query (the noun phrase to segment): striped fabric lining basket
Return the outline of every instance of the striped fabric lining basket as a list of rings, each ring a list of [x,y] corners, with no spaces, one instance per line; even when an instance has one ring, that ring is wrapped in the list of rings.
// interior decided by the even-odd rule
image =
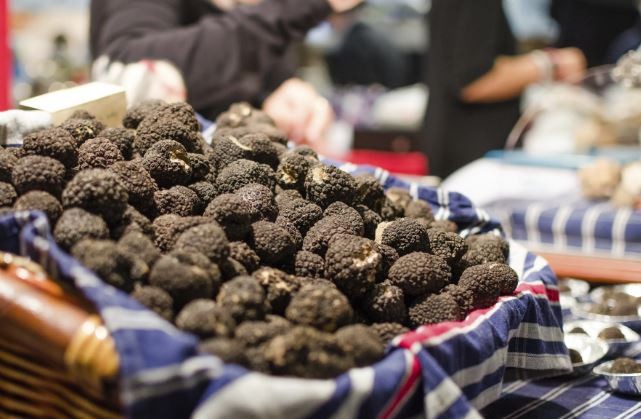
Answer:
[[[473,312],[463,321],[424,326],[397,338],[389,345],[384,359],[370,367],[354,369],[333,380],[312,380],[269,376],[221,362],[218,358],[196,352],[196,338],[179,331],[123,293],[105,284],[58,247],[52,239],[47,221],[41,213],[31,212],[0,217],[0,250],[28,256],[45,267],[50,275],[79,289],[96,307],[115,342],[120,360],[120,396],[124,415],[137,418],[224,417],[324,418],[329,417],[405,417],[422,414],[428,417],[479,417],[478,410],[492,402],[499,396],[506,367],[514,367],[523,374],[543,375],[569,371],[571,365],[563,339],[561,314],[555,276],[544,260],[528,252],[518,244],[511,243],[509,263],[519,273],[520,283],[513,296],[503,296],[494,307]],[[448,219],[458,223],[462,235],[492,232],[500,235],[500,226],[462,195],[402,182],[380,169],[346,164],[340,167],[351,173],[364,172],[373,173],[388,188],[393,186],[407,188],[414,197],[425,200],[431,204],[438,219]]]

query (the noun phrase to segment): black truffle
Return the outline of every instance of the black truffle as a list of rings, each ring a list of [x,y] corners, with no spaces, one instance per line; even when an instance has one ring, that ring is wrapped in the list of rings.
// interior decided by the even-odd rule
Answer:
[[[368,366],[377,362],[383,358],[385,348],[383,343],[376,332],[367,326],[360,324],[356,324],[343,327],[335,333],[338,343],[348,356],[352,357],[357,367],[363,367]]]
[[[283,228],[288,232],[294,243],[295,249],[297,251],[301,249],[303,245],[303,241],[304,237],[296,226],[288,219],[284,217],[278,216],[276,219],[275,223],[279,226]],[[289,264],[293,270],[293,261],[290,260]]]
[[[341,234],[356,235],[358,232],[354,230],[352,226],[343,222],[342,216],[330,216],[323,218],[313,225],[307,233],[303,242],[303,250],[309,251],[324,256],[327,250],[329,242],[337,235]]]
[[[253,183],[258,183],[266,186],[273,191],[275,184],[275,176],[273,171],[269,166],[249,160],[241,159],[233,162],[228,165],[219,172],[216,180],[216,184],[220,193],[232,193],[243,187]]]
[[[24,139],[22,149],[24,155],[36,155],[53,158],[61,162],[67,168],[71,168],[76,164],[77,156],[77,150],[72,136],[66,131],[60,128],[50,128],[27,135]]]
[[[176,316],[176,326],[182,330],[196,335],[202,339],[214,337],[228,337],[232,335],[236,324],[233,318],[222,308],[217,305],[213,300],[205,299],[196,299],[187,304]]]
[[[421,298],[414,302],[409,308],[409,320],[412,327],[418,327],[422,325],[439,323],[449,321],[458,321],[463,319],[465,315],[462,311],[457,302],[452,296],[446,293],[440,294],[431,294]]]
[[[173,305],[173,301],[171,297],[167,292],[160,288],[151,286],[136,286],[134,290],[130,295],[133,298],[149,309],[168,321],[172,321],[174,317]]]
[[[323,210],[317,205],[301,198],[298,199],[286,200],[279,206],[279,216],[287,219],[299,230],[301,234],[305,235],[313,225],[319,221],[323,216]]]
[[[187,216],[196,215],[201,204],[197,194],[186,186],[178,185],[167,189],[160,190],[154,193],[154,203],[157,214],[161,215],[172,214],[176,214],[182,216]]]
[[[217,338],[212,338],[202,341],[199,346],[199,350],[219,357],[223,362],[244,365],[248,364],[248,360],[243,347],[241,343],[234,339],[221,337],[215,337]]]
[[[14,167],[18,161],[18,159],[10,150],[21,150],[21,148],[11,149],[7,149],[3,147],[0,147],[0,182],[11,182],[12,172]]]
[[[165,101],[151,99],[143,101],[127,110],[122,122],[125,128],[136,129],[143,119],[161,109],[165,105]]]
[[[245,321],[236,328],[235,332],[235,336],[238,341],[242,343],[244,347],[255,347],[260,345],[279,335],[282,335],[292,328],[292,326],[290,322],[280,316],[268,315],[265,321]]]
[[[181,233],[177,239],[174,248],[186,251],[193,251],[202,253],[215,263],[217,263],[229,256],[229,244],[223,230],[215,223],[207,223],[194,226]]]
[[[156,246],[163,252],[169,251],[174,245],[176,240],[181,233],[197,225],[211,223],[211,218],[194,216],[192,217],[183,217],[173,214],[167,214],[156,218],[153,222],[153,225],[155,237],[154,241]]]
[[[475,300],[473,291],[467,288],[454,284],[449,284],[444,288],[442,292],[451,295],[457,302],[462,311],[466,314],[474,309],[474,302]]]
[[[114,163],[109,169],[117,175],[119,179],[126,189],[129,197],[128,202],[137,209],[142,212],[149,215],[154,206],[154,193],[158,191],[158,187],[155,181],[147,171],[139,160],[125,161]]]
[[[173,140],[180,144],[189,152],[202,152],[195,133],[182,123],[178,121],[164,118],[156,120],[153,118],[145,118],[138,127],[134,143],[136,152],[142,155],[146,154],[152,146],[161,141]]]
[[[289,304],[294,294],[299,291],[301,284],[296,278],[278,269],[269,267],[263,267],[253,272],[252,275],[264,289],[266,294],[266,300],[272,309],[272,313],[282,315]]]
[[[431,223],[434,219],[434,217],[431,206],[426,202],[422,200],[411,200],[404,209],[404,213],[405,217],[412,218],[424,219]]]
[[[376,285],[366,296],[363,303],[363,308],[368,317],[375,322],[384,322],[404,323],[407,316],[407,310],[404,299],[405,297],[402,289],[393,285],[388,281]]]
[[[385,198],[385,193],[383,187],[378,180],[374,176],[367,174],[355,175],[355,180],[357,185],[355,202],[364,205],[372,210],[377,212],[381,210],[382,205]]]
[[[133,283],[131,279],[131,267],[130,259],[119,250],[115,242],[107,240],[83,240],[74,245],[71,251],[72,255],[85,266],[97,274],[102,280],[111,285],[127,292],[133,290]]]
[[[325,263],[324,258],[312,252],[304,251],[300,251],[296,253],[294,261],[294,270],[296,275],[300,277],[317,278],[324,278],[324,269]]]
[[[250,229],[251,219],[251,206],[237,194],[226,193],[218,196],[211,201],[204,212],[204,216],[211,217],[219,223],[222,227],[230,240],[242,240],[248,233]]]
[[[376,230],[378,226],[382,221],[382,219],[380,215],[367,207],[363,205],[358,205],[354,208],[358,211],[363,221],[364,231],[363,236],[373,240],[375,237]]]
[[[79,208],[71,208],[63,212],[54,229],[54,237],[56,241],[63,249],[68,250],[79,241],[86,239],[109,239],[109,230],[104,220],[100,217],[85,211]]]
[[[66,172],[63,164],[56,160],[48,157],[38,156],[27,156],[19,159],[13,168],[12,173],[12,182],[18,194],[23,194],[32,190],[40,190],[48,192],[55,196],[60,196],[65,183],[65,176]]]
[[[98,135],[106,126],[96,119],[68,119],[59,126],[72,136],[77,148],[86,141],[93,138],[97,137]]]
[[[267,221],[274,221],[278,215],[279,211],[275,201],[271,190],[263,184],[249,184],[237,190],[235,193],[249,205],[251,212],[252,221],[266,220]]]
[[[326,217],[334,215],[339,216],[343,219],[345,223],[349,224],[351,230],[356,231],[355,235],[362,236],[364,233],[364,222],[358,211],[342,202],[336,201],[327,206],[323,214]]]
[[[117,223],[122,217],[127,207],[128,197],[127,191],[117,175],[105,169],[89,169],[80,172],[68,183],[63,192],[62,197],[62,203],[65,208],[78,207],[99,215],[110,224]]]
[[[380,213],[381,218],[385,221],[392,221],[404,216],[404,210],[402,206],[398,203],[393,201],[386,197],[383,201],[379,214]]]
[[[276,171],[276,178],[279,185],[285,189],[295,189],[299,191],[304,191],[304,182],[311,164],[308,159],[298,153],[290,152],[286,152],[281,156],[279,164]]]
[[[380,243],[393,247],[402,256],[412,252],[429,252],[429,239],[427,229],[415,220],[410,218],[401,218],[386,225],[383,230]]]
[[[242,241],[237,241],[229,243],[229,257],[243,265],[247,272],[249,273],[253,272],[258,269],[260,263],[260,259],[256,253],[250,248],[248,244]]]
[[[113,239],[118,239],[124,235],[134,231],[139,232],[151,238],[154,238],[154,230],[151,221],[132,206],[128,205],[122,218],[118,223],[111,228],[111,235]]]
[[[446,232],[457,233],[458,231],[458,226],[453,222],[449,220],[436,220],[430,223],[430,228],[433,229],[437,229],[442,230]]]
[[[353,201],[356,190],[356,183],[353,177],[349,174],[335,167],[322,164],[319,164],[309,169],[304,184],[307,199],[315,203],[324,208],[333,202],[340,201],[350,205]]]
[[[192,173],[192,167],[186,149],[178,142],[171,140],[161,140],[152,145],[145,154],[142,161],[143,165],[156,182],[161,187],[170,187],[176,185],[182,185],[190,182]]]
[[[209,204],[217,195],[217,191],[215,186],[211,183],[207,181],[198,181],[200,182],[193,183],[188,186],[191,190],[195,192],[199,199],[199,212],[203,212]]]
[[[251,225],[248,242],[260,258],[262,262],[271,265],[275,265],[293,256],[296,249],[293,239],[285,229],[277,224],[266,221],[259,221]]]
[[[0,205],[5,207],[13,205],[17,197],[17,194],[15,189],[12,185],[8,183],[0,182]]]
[[[138,261],[140,261],[145,264],[141,269],[149,271],[158,259],[160,256],[160,252],[154,245],[150,238],[140,232],[132,231],[122,236],[117,243],[119,250],[124,254],[134,258]]]
[[[117,127],[107,128],[100,132],[99,138],[106,138],[118,148],[124,159],[129,160],[133,159],[134,149],[134,141],[136,134],[135,130]]]
[[[419,252],[414,252],[407,255],[400,257],[389,270],[389,279],[392,284],[402,289],[406,295],[411,296],[437,292],[445,286],[449,281],[451,274],[450,269],[445,260],[437,256]]]
[[[377,248],[382,257],[381,264],[381,268],[377,277],[377,281],[381,282],[387,278],[389,273],[389,270],[394,263],[398,260],[399,256],[397,251],[393,248],[389,246],[377,243]]]
[[[500,294],[503,277],[506,271],[503,264],[493,263],[475,265],[465,270],[458,281],[458,285],[472,291],[474,296],[474,308],[485,308],[494,304],[497,300]]]
[[[255,278],[248,276],[239,276],[223,284],[218,295],[216,300],[220,307],[227,311],[238,323],[248,320],[262,320],[270,309],[269,305],[266,303],[264,290]]]
[[[91,139],[83,143],[78,150],[78,164],[77,169],[80,170],[95,168],[107,168],[116,162],[123,161],[124,158],[118,147],[108,139],[99,137],[97,138]]]
[[[191,182],[195,182],[207,179],[212,171],[210,164],[206,157],[202,154],[194,153],[188,153],[190,164],[192,168],[192,173]]]
[[[381,341],[385,344],[389,342],[397,336],[404,334],[411,330],[401,324],[397,323],[375,323],[370,326],[372,330],[377,333]]]
[[[13,208],[18,211],[35,210],[43,211],[47,216],[51,226],[54,226],[61,215],[63,211],[61,203],[52,195],[43,191],[30,191],[23,195],[15,201]]]
[[[345,325],[351,323],[353,314],[353,310],[347,298],[341,292],[334,288],[326,286],[310,285],[306,285],[293,297],[285,313],[288,320],[301,325],[311,326],[327,332],[332,332]]]
[[[325,274],[336,284],[339,289],[352,298],[361,297],[373,287],[376,281],[376,276],[380,270],[382,257],[378,251],[374,242],[368,239],[347,235],[338,235],[331,241],[325,257]]]

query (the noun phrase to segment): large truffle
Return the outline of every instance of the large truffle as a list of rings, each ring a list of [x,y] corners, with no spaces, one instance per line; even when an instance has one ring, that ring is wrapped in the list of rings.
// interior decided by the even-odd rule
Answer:
[[[52,158],[58,160],[67,168],[71,168],[76,164],[77,152],[73,137],[66,131],[60,128],[51,128],[33,133],[26,136],[23,141],[22,151],[24,155],[38,155]]]
[[[133,283],[131,280],[131,269],[132,267],[130,259],[120,251],[115,242],[104,240],[83,240],[73,246],[71,250],[72,255],[85,266],[97,274],[103,280],[109,284],[127,292],[131,291],[133,287]]]
[[[174,317],[173,305],[173,301],[171,297],[167,292],[160,288],[151,286],[136,286],[134,290],[130,295],[133,298],[149,309],[168,321],[172,321]]]
[[[307,233],[311,227],[323,217],[323,210],[317,205],[301,198],[297,199],[289,200],[284,200],[282,204],[279,205],[279,216],[288,219],[303,235]]]
[[[438,229],[428,229],[428,231],[430,253],[442,257],[450,264],[452,264],[460,259],[467,252],[467,245],[464,239],[455,233],[451,233]]]
[[[123,185],[126,189],[129,197],[128,202],[137,209],[144,213],[149,214],[154,205],[154,193],[158,191],[158,186],[154,180],[144,167],[140,160],[124,161],[113,164],[109,169],[116,174]]]
[[[55,196],[60,196],[64,186],[66,173],[64,165],[58,161],[49,157],[37,156],[27,156],[19,159],[14,166],[12,172],[12,182],[16,190],[20,195],[32,190],[40,190],[48,192]]]
[[[409,307],[409,319],[412,327],[418,327],[422,325],[461,320],[464,318],[464,314],[454,298],[450,295],[446,293],[440,294],[431,294],[417,300]]]
[[[374,242],[368,239],[347,235],[341,235],[336,237],[331,241],[325,257],[325,274],[347,295],[353,298],[361,297],[373,287],[376,281],[376,275],[380,271],[382,258]]]
[[[196,299],[187,304],[176,316],[176,326],[180,329],[194,334],[202,339],[214,337],[227,337],[232,335],[236,324],[233,318],[222,308],[217,305],[213,300],[203,299]]]
[[[242,264],[248,273],[255,272],[253,271],[257,270],[260,264],[260,259],[256,253],[249,246],[246,242],[241,241],[229,242],[229,257]]]
[[[177,185],[167,189],[160,190],[154,193],[154,205],[158,215],[174,214],[182,216],[187,216],[196,215],[200,206],[200,201],[196,193],[188,187],[180,185]]]
[[[363,302],[363,308],[368,317],[375,322],[387,322],[404,323],[407,316],[407,309],[405,303],[405,296],[402,289],[393,285],[387,281],[380,284],[376,284],[372,290],[367,294]]]
[[[156,218],[153,222],[154,236],[155,245],[163,252],[169,251],[174,245],[176,240],[181,233],[197,225],[211,223],[211,218],[194,216],[190,217],[183,217],[173,214],[167,214]]]
[[[476,265],[465,270],[458,281],[458,285],[472,291],[474,296],[474,308],[484,308],[493,305],[497,300],[501,292],[501,288],[506,274],[512,274],[505,267],[506,265],[495,263],[486,263],[488,264]]]
[[[108,139],[99,137],[87,141],[82,144],[78,151],[78,164],[77,169],[81,170],[95,168],[106,168],[119,161],[123,161],[124,158],[118,147]]]
[[[353,177],[349,174],[335,167],[322,164],[318,164],[308,171],[304,184],[307,199],[317,204],[323,208],[336,201],[340,201],[348,204],[352,203],[355,195],[356,187],[356,183]]]
[[[393,247],[401,256],[413,252],[429,252],[429,239],[427,229],[414,219],[408,218],[402,218],[387,224],[382,232],[381,243]]]
[[[136,134],[135,130],[117,127],[107,128],[99,133],[99,138],[106,138],[118,148],[124,159],[129,160],[133,159],[134,145],[134,141]]]
[[[51,226],[54,226],[61,215],[63,211],[61,203],[52,195],[43,191],[30,191],[23,195],[15,201],[13,208],[18,211],[35,210],[43,211],[47,216],[50,222]]]
[[[304,191],[304,182],[308,171],[311,165],[308,159],[297,153],[291,152],[287,152],[281,156],[279,164],[276,171],[276,178],[278,183],[282,188],[289,189],[295,189],[299,191]]]
[[[322,214],[326,217],[332,216],[334,215],[339,216],[343,219],[345,223],[349,225],[351,230],[355,231],[355,235],[362,236],[364,233],[364,223],[362,218],[358,211],[342,202],[336,201],[328,206]]]
[[[338,343],[348,356],[354,360],[354,364],[358,367],[364,367],[375,363],[382,359],[384,354],[384,345],[375,331],[364,325],[360,324],[356,324],[343,327],[334,334]]]
[[[260,221],[251,225],[248,242],[260,258],[262,262],[271,265],[275,265],[293,256],[296,249],[294,242],[288,232],[282,227],[274,223],[266,221]]]
[[[145,168],[160,187],[170,187],[176,185],[183,185],[190,182],[192,173],[192,169],[188,154],[184,146],[177,142],[172,140],[161,140],[152,145],[144,155],[142,162]]]
[[[344,223],[342,217],[334,215],[323,218],[313,225],[307,233],[303,241],[303,250],[309,251],[324,256],[327,250],[328,245],[333,238],[340,234],[356,235],[358,232],[354,230],[352,225]]]
[[[243,200],[249,205],[252,221],[266,220],[267,221],[274,221],[278,215],[278,207],[277,207],[271,190],[267,186],[260,184],[249,184],[237,190],[235,194]]]
[[[294,296],[286,310],[286,318],[295,323],[302,325],[311,326],[327,332],[332,332],[345,325],[349,324],[352,320],[353,310],[347,298],[341,292],[334,288],[326,286],[310,285],[306,285]]]
[[[56,241],[63,249],[68,250],[75,244],[84,239],[109,239],[109,230],[104,220],[100,217],[78,208],[71,208],[63,212],[54,229],[54,237]]]
[[[229,244],[223,230],[215,223],[207,223],[194,226],[181,233],[175,243],[174,248],[186,251],[193,251],[202,253],[212,261],[216,263],[223,261],[229,254]]]
[[[128,109],[122,121],[125,128],[136,129],[143,119],[161,109],[165,104],[165,102],[161,100],[150,99],[141,102]]]
[[[14,187],[8,183],[0,182],[0,206],[7,207],[13,205],[17,197],[17,194]]]
[[[122,217],[127,207],[128,197],[127,191],[117,175],[105,169],[88,169],[80,172],[68,183],[63,192],[62,197],[62,203],[65,208],[78,207],[99,215],[109,223],[117,223]]]
[[[243,199],[238,195],[229,193],[225,193],[218,196],[212,200],[205,210],[204,216],[211,217],[221,225],[228,237],[232,240],[242,240],[246,236],[250,229],[252,210],[251,206]]]
[[[414,252],[407,255],[400,257],[389,270],[389,281],[394,285],[402,289],[407,296],[415,296],[427,293],[433,293],[438,291],[448,283],[451,275],[451,271],[445,260],[440,257],[420,252]]]
[[[243,187],[253,183],[261,184],[266,186],[272,191],[275,185],[275,176],[273,170],[267,165],[262,164],[249,160],[241,159],[233,162],[228,165],[219,172],[216,181],[217,186],[220,193],[232,193]]]
[[[156,120],[152,118],[144,119],[138,127],[134,144],[136,151],[143,156],[152,146],[161,141],[171,140],[179,143],[189,152],[202,152],[198,143],[198,139],[194,132],[181,122],[175,120],[164,118]]]
[[[71,118],[63,122],[63,123],[59,126],[72,136],[76,146],[78,147],[88,140],[96,137],[106,126],[96,119],[87,119]]]
[[[372,330],[376,332],[383,343],[387,343],[396,337],[396,336],[404,334],[410,331],[409,329],[401,324],[397,323],[375,323],[370,326]]]

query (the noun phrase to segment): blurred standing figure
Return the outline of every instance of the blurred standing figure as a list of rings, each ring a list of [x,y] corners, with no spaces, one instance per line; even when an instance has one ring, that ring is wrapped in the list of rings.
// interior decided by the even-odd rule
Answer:
[[[515,41],[503,9],[503,0],[433,0],[429,18],[430,36],[430,48],[428,52],[427,79],[429,98],[426,120],[426,133],[422,149],[428,155],[431,174],[444,177],[466,164],[481,157],[489,150],[503,147],[509,133],[519,117],[519,98],[524,89],[531,84],[548,80],[568,80],[580,77],[586,68],[583,56],[577,49],[537,50],[528,54],[516,55]]]

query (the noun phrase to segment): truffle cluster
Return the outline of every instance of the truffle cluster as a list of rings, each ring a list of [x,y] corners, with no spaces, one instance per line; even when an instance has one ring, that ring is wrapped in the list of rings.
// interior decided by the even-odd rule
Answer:
[[[122,128],[106,128],[87,112],[78,113],[60,126],[29,135],[23,152],[16,155],[0,149],[0,190],[4,208],[41,210],[49,217],[56,242],[106,282],[126,292],[166,320],[201,338],[201,350],[254,370],[273,374],[317,378],[333,377],[349,369],[369,365],[383,358],[386,343],[420,325],[463,319],[470,310],[492,306],[499,296],[513,293],[518,281],[517,274],[506,264],[508,244],[497,236],[460,237],[455,223],[435,219],[430,204],[413,198],[407,191],[396,188],[387,190],[371,175],[352,175],[321,162],[315,152],[306,146],[286,148],[286,139],[267,115],[241,102],[220,116],[212,146],[203,141],[194,111],[188,104],[143,103],[127,111]]]

